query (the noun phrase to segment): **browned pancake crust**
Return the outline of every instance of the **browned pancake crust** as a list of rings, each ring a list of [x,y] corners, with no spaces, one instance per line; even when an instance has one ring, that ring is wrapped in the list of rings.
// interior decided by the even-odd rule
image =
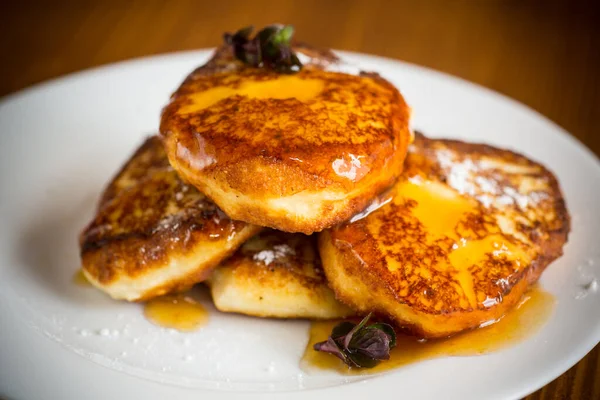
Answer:
[[[175,290],[183,290],[204,279],[219,262],[260,229],[242,222],[231,220],[213,203],[193,187],[184,183],[170,165],[159,137],[155,136],[146,140],[107,187],[102,197],[95,217],[80,236],[81,257],[85,274],[101,287],[107,288],[124,277],[141,280],[151,272],[165,268],[172,262],[185,259],[201,246],[219,247],[219,257],[195,268],[187,275],[173,280],[169,279],[134,297],[138,300],[144,299]]]
[[[418,134],[408,153],[401,179],[388,196],[395,199],[402,196],[402,183],[412,180],[437,182],[453,190],[462,201],[468,200],[474,208],[455,227],[456,238],[465,238],[466,243],[481,241],[491,237],[498,237],[529,261],[524,264],[502,255],[493,257],[490,252],[467,269],[473,288],[466,290],[457,270],[442,267],[452,255],[455,238],[444,238],[431,243],[428,229],[413,213],[419,201],[409,198],[399,201],[393,200],[360,220],[323,232],[320,238],[320,248],[326,274],[338,298],[362,312],[375,311],[395,319],[398,325],[424,337],[443,337],[499,318],[518,303],[528,286],[535,282],[549,263],[561,256],[570,228],[570,218],[556,178],[544,167],[516,153],[481,144],[473,144],[450,140],[430,140]],[[515,224],[509,229],[500,229],[497,216]],[[509,173],[501,169],[501,165],[510,165],[527,173]],[[430,210],[434,218],[452,210],[443,208]],[[347,276],[355,277],[360,287],[348,287]]]
[[[296,51],[313,58],[293,77],[322,87],[312,96],[301,101],[296,98],[249,98],[237,95],[223,99],[201,110],[182,114],[181,110],[193,104],[193,96],[216,87],[235,89],[253,82],[268,82],[283,76],[270,70],[245,67],[233,59],[229,47],[220,48],[208,63],[189,75],[163,111],[160,132],[165,137],[168,155],[173,166],[184,178],[210,197],[229,215],[237,219],[285,231],[311,233],[345,220],[365,207],[374,197],[397,179],[410,137],[408,128],[409,110],[398,90],[376,74],[353,75],[334,72],[340,63],[331,52],[314,50],[305,46],[297,46]],[[324,199],[319,213],[309,220],[290,217],[294,210],[280,213],[266,211],[258,207],[227,203],[214,189],[215,185],[231,193],[252,197],[260,205],[263,200],[328,190],[350,195],[348,203],[341,211],[335,207],[337,199]]]
[[[351,310],[337,301],[333,293],[327,284],[318,253],[316,241],[316,236],[309,236],[266,229],[246,242],[229,258],[222,262],[207,281],[212,291],[215,305],[220,311],[233,312],[262,317],[328,319],[341,318],[354,314]]]
[[[284,276],[291,276],[309,291],[326,284],[326,280],[317,250],[316,241],[316,236],[308,236],[301,234],[288,233],[266,229],[240,247],[224,264],[228,268],[235,269],[235,274],[244,279],[270,284],[274,283],[269,276],[279,271],[285,271]],[[276,281],[279,289],[284,289],[287,285],[287,279]]]

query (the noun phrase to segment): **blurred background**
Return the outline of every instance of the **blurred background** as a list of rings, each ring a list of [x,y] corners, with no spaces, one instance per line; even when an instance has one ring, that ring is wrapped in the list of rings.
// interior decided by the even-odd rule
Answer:
[[[596,154],[600,154],[600,138],[597,121],[600,116],[600,1],[506,0],[468,0],[460,1],[438,0],[387,1],[383,0],[310,0],[246,1],[142,0],[18,1],[2,0],[0,4],[0,97],[40,81],[85,68],[131,58],[161,53],[210,47],[220,44],[223,31],[232,31],[249,24],[259,27],[275,22],[290,23],[296,27],[298,39],[320,46],[370,53],[395,58],[440,70],[480,84],[519,100],[550,118],[587,144]]]
[[[319,46],[369,53],[399,59],[449,73],[490,88],[516,99],[551,119],[582,141],[599,156],[600,149],[600,1],[484,0],[451,1],[447,0],[366,0],[362,1],[322,0],[237,1],[149,0],[14,1],[0,0],[0,97],[41,81],[86,68],[136,57],[216,46],[221,43],[222,33],[251,24],[260,27],[275,22],[295,25],[298,39]],[[569,372],[527,399],[585,399],[600,398],[600,352],[597,348]]]

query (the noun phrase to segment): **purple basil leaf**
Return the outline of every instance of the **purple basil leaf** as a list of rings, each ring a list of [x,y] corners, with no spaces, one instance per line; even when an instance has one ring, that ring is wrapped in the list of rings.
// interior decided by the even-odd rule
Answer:
[[[262,53],[261,49],[260,44],[256,38],[245,43],[242,47],[243,55],[242,54],[243,59],[242,60],[248,64],[257,67],[262,63]]]
[[[344,321],[334,327],[331,334],[331,337],[337,340],[338,338],[342,338],[344,337],[354,328],[355,324],[351,322],[347,321]]]
[[[366,324],[370,318],[372,314],[373,313],[370,313],[365,317],[348,333],[344,339],[343,346],[344,350],[348,351],[350,349],[348,348],[354,334]]]
[[[327,341],[317,343],[313,346],[314,350],[332,354],[340,359],[347,364],[348,360],[346,355],[333,339],[330,336]]]
[[[388,360],[390,356],[390,337],[383,331],[377,328],[371,328],[370,326],[362,329],[357,332],[350,343],[350,353],[358,353],[376,360]]]
[[[235,34],[225,33],[224,36],[224,41],[233,47],[234,53],[237,59],[244,61],[246,57],[246,53],[243,47],[248,43],[250,35],[253,30],[253,26],[249,26],[239,30]]]
[[[292,53],[290,48],[288,47],[282,46],[278,46],[279,52],[277,56],[278,57],[278,61],[288,63],[291,58]]]
[[[223,39],[226,44],[232,45],[233,43],[233,35],[229,33],[224,33],[223,35]]]
[[[389,343],[390,349],[395,347],[396,345],[396,335],[395,331],[391,325],[384,323],[378,323],[367,326],[370,329],[379,329],[386,333],[388,335],[389,339]]]
[[[396,337],[394,329],[390,325],[383,323],[377,323],[370,325],[366,325],[371,315],[370,313],[357,324],[346,321],[339,324],[334,327],[330,336],[327,341],[315,344],[314,349],[318,351],[328,352],[335,355],[351,367],[370,368],[376,366],[379,362],[390,358],[390,349],[396,345]]]
[[[233,39],[239,42],[248,41],[252,32],[255,28],[251,25],[238,30],[235,34],[234,33]]]
[[[225,42],[232,47],[236,58],[241,61],[254,67],[261,67],[270,68],[283,73],[292,73],[300,71],[302,66],[297,56],[292,52],[291,45],[291,41],[294,31],[293,26],[272,25],[264,28],[257,33],[254,38],[250,39],[253,27],[246,27],[233,34],[225,33],[224,38]]]
[[[278,31],[282,29],[281,25],[274,24],[266,27],[261,30],[256,34],[256,37],[263,45],[272,41],[273,37]]]

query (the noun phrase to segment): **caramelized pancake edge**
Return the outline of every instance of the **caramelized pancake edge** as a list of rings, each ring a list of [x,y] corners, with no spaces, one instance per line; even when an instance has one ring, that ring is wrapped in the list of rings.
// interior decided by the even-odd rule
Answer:
[[[193,187],[183,182],[169,164],[159,137],[152,137],[146,141],[110,183],[103,194],[95,217],[80,236],[81,259],[84,271],[91,282],[113,296],[136,300],[188,287],[206,278],[209,272],[213,268],[247,239],[259,231],[259,227],[230,219],[208,199]]]
[[[563,197],[555,177],[541,165],[513,152],[488,146],[449,140],[431,140],[419,134],[409,152],[402,178],[396,186],[394,200],[361,220],[335,228],[320,235],[320,250],[328,279],[340,300],[363,312],[376,311],[390,315],[400,324],[423,336],[434,337],[445,336],[499,318],[519,300],[529,284],[535,282],[548,264],[561,255],[570,227],[570,221]],[[446,225],[451,226],[450,235],[443,235],[436,229],[447,229]],[[368,294],[370,300],[360,301],[360,291]]]

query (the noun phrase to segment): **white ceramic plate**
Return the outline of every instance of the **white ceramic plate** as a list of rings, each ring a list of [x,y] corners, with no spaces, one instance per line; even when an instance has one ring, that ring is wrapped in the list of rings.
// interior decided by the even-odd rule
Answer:
[[[523,106],[500,95],[446,75],[388,59],[345,53],[341,55],[368,70],[376,70],[398,86],[415,112],[413,126],[431,136],[452,137],[514,149],[544,163],[556,173],[562,185],[573,220],[573,228],[564,256],[550,266],[541,279],[542,286],[559,300],[553,316],[538,334],[507,350],[484,356],[430,360],[378,376],[348,378],[330,374],[306,375],[297,367],[307,339],[308,322],[263,320],[212,312],[209,324],[197,333],[185,334],[153,326],[143,318],[140,305],[112,301],[98,291],[72,284],[72,277],[79,265],[76,235],[91,216],[98,195],[110,177],[146,135],[157,131],[159,113],[169,96],[187,73],[207,59],[209,52],[203,51],[142,59],[82,72],[43,84],[5,98],[0,105],[0,396],[22,399],[62,399],[163,398],[198,399],[202,395],[222,399],[280,397],[285,390],[288,399],[310,396],[315,399],[361,398],[395,393],[404,398],[448,398],[499,399],[520,397],[543,386],[581,359],[600,339],[600,294],[583,288],[600,275],[600,162],[583,146],[551,122]]]

